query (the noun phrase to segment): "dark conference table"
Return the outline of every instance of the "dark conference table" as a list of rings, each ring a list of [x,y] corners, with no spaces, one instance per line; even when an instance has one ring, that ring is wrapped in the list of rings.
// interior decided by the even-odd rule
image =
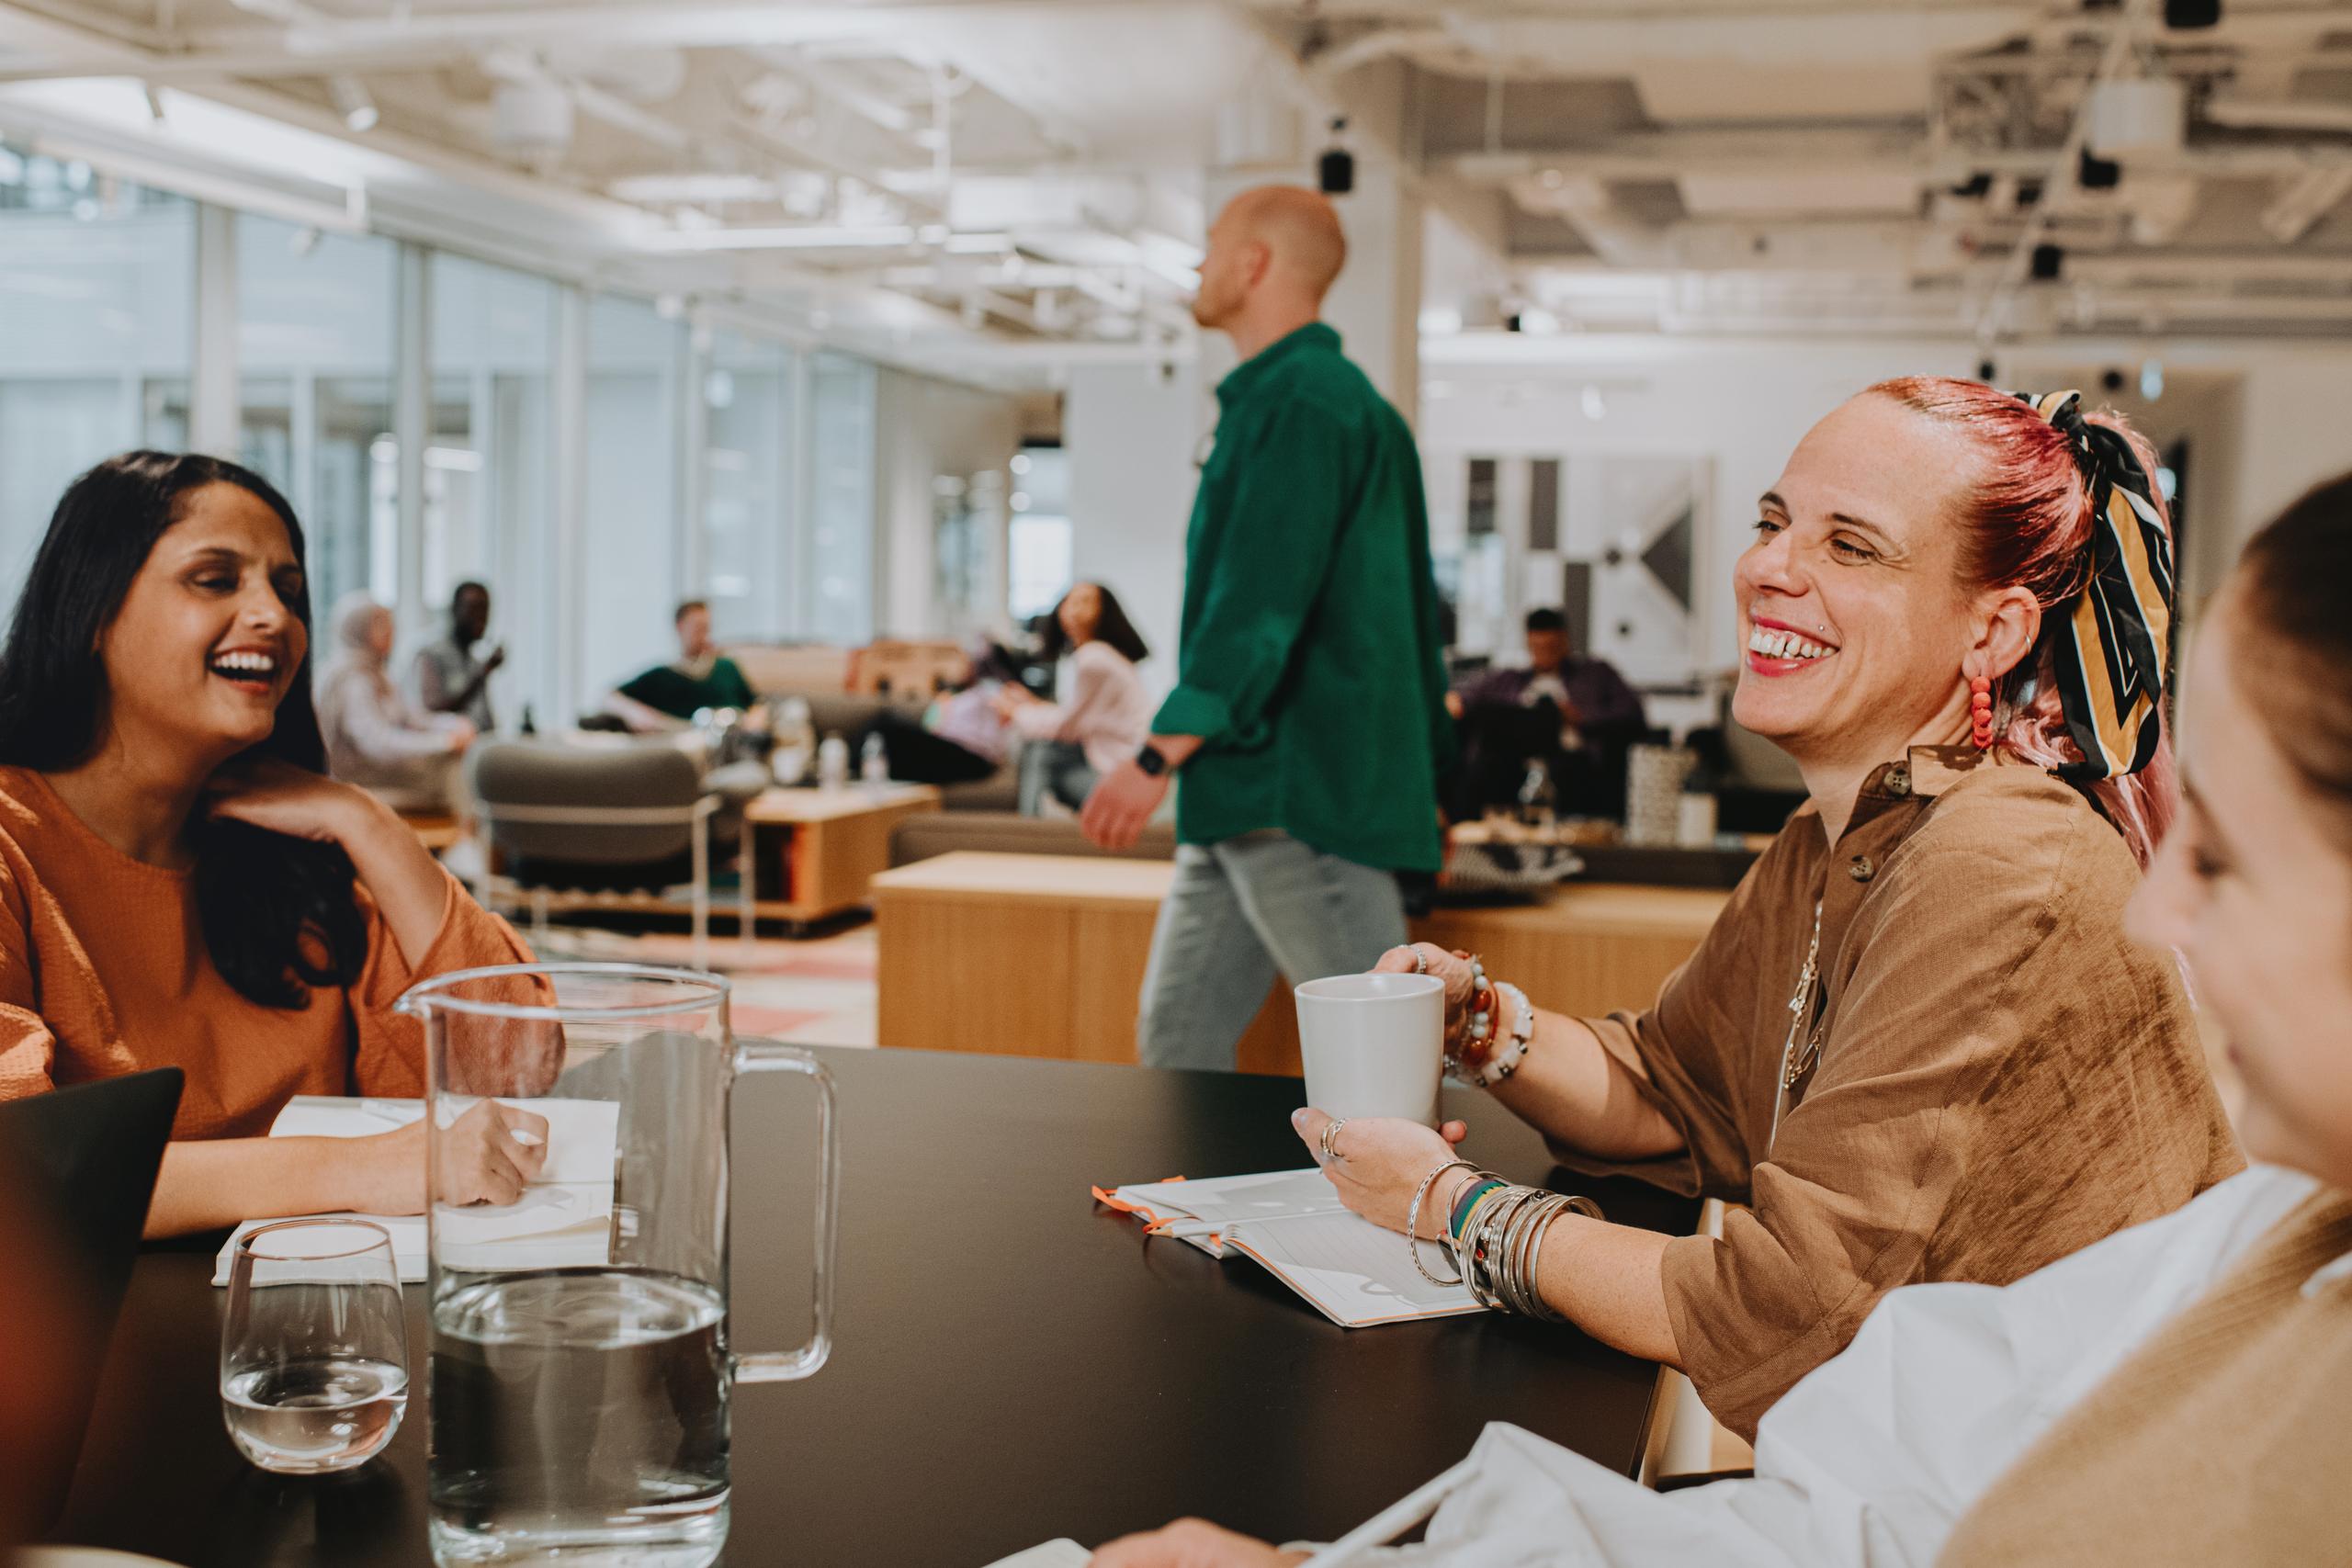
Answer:
[[[1571,1330],[1490,1315],[1344,1331],[1246,1258],[1222,1262],[1091,1203],[1087,1186],[1288,1168],[1310,1163],[1285,1120],[1303,1097],[1298,1080],[914,1052],[820,1051],[839,1079],[844,1171],[834,1355],[809,1381],[738,1388],[733,1405],[733,1520],[725,1562],[738,1568],[971,1568],[1060,1535],[1090,1544],[1193,1512],[1273,1540],[1335,1537],[1461,1457],[1488,1419],[1516,1422],[1626,1473],[1638,1465],[1658,1373]],[[421,1393],[388,1452],[347,1477],[273,1478],[244,1464],[223,1434],[216,1394],[220,1301],[209,1252],[153,1250],[139,1262],[57,1540],[146,1552],[193,1568],[411,1568],[426,1563],[425,1413]],[[748,1078],[736,1092],[733,1341],[738,1350],[785,1349],[805,1337],[811,1116],[806,1081]],[[1514,1179],[1541,1180],[1552,1168],[1538,1139],[1485,1098],[1449,1089],[1451,1110],[1472,1122],[1471,1154]],[[1632,1183],[1584,1183],[1615,1220],[1680,1233],[1695,1223],[1696,1204]],[[421,1287],[410,1287],[409,1356],[420,1390],[427,1348]]]

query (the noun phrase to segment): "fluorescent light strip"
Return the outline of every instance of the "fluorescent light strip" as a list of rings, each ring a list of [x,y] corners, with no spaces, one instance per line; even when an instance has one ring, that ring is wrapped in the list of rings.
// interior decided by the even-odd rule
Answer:
[[[642,251],[665,254],[686,254],[735,251],[895,249],[932,245],[954,254],[997,254],[1012,249],[1011,236],[998,231],[951,233],[900,225],[865,227],[803,225],[780,227],[712,227],[658,231],[640,236],[635,243]]]
[[[655,231],[638,238],[637,248],[658,253],[695,253],[727,251],[822,249],[885,249],[910,246],[916,243],[916,230],[907,226],[863,227],[800,226],[767,228],[724,228]]]

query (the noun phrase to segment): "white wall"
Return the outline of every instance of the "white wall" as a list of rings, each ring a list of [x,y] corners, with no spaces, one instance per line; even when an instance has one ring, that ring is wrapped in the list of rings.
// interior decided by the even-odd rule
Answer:
[[[1736,660],[1730,570],[1753,525],[1755,498],[1771,484],[1804,431],[1841,400],[1877,379],[1905,374],[1974,375],[1979,355],[1971,343],[1944,340],[1743,340],[1643,338],[1597,335],[1543,338],[1481,336],[1432,339],[1423,344],[1422,453],[1430,471],[1433,533],[1442,539],[1460,536],[1461,467],[1464,457],[1591,454],[1704,457],[1714,463],[1710,529],[1698,545],[1695,570],[1707,662],[1728,666]],[[2232,552],[2254,528],[2310,485],[2352,465],[2343,411],[2352,406],[2352,349],[2186,341],[2086,342],[1996,351],[2001,384],[2041,390],[2058,370],[2078,378],[2084,365],[2137,367],[2154,350],[2174,369],[2237,375],[2244,417],[2238,429],[2199,432],[2199,462],[2188,479],[2199,529]],[[1603,418],[1586,417],[1585,387],[1600,387]]]
[[[875,536],[876,635],[903,637],[956,636],[970,628],[949,624],[953,618],[938,596],[933,547],[935,481],[941,475],[965,479],[989,470],[1004,476],[1021,441],[1021,410],[1018,399],[886,368],[876,374]],[[1001,513],[988,528],[987,561],[980,577],[981,623],[991,628],[1005,625],[1004,543]]]
[[[1198,477],[1193,459],[1209,422],[1208,399],[1196,367],[1187,362],[1168,369],[1138,365],[1093,366],[1073,370],[1066,395],[1062,435],[1069,467],[1074,575],[1111,586],[1153,652],[1141,670],[1148,687],[1160,694],[1173,684],[1182,589],[1185,534]]]

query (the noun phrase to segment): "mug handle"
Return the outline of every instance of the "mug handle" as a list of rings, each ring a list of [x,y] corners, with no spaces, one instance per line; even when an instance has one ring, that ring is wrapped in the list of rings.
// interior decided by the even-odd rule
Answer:
[[[735,1049],[737,1073],[791,1072],[809,1076],[817,1090],[820,1165],[817,1183],[812,1285],[812,1336],[805,1345],[792,1351],[743,1354],[735,1358],[736,1379],[750,1382],[795,1381],[813,1374],[823,1366],[831,1355],[839,1168],[836,1089],[831,1075],[810,1053],[796,1047],[768,1044],[743,1044]]]

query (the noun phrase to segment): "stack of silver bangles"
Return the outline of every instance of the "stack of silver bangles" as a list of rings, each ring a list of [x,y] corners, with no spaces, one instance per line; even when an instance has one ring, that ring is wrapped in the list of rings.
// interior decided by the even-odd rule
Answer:
[[[1543,1300],[1537,1281],[1537,1262],[1549,1228],[1564,1213],[1574,1213],[1598,1220],[1604,1217],[1598,1204],[1589,1198],[1555,1193],[1543,1189],[1510,1185],[1493,1172],[1474,1168],[1464,1190],[1484,1182],[1503,1183],[1478,1199],[1457,1236],[1451,1224],[1442,1222],[1440,1244],[1453,1266],[1455,1280],[1438,1280],[1421,1261],[1419,1239],[1408,1232],[1408,1240],[1417,1269],[1434,1283],[1466,1285],[1476,1300],[1487,1308],[1553,1322],[1568,1321]]]

